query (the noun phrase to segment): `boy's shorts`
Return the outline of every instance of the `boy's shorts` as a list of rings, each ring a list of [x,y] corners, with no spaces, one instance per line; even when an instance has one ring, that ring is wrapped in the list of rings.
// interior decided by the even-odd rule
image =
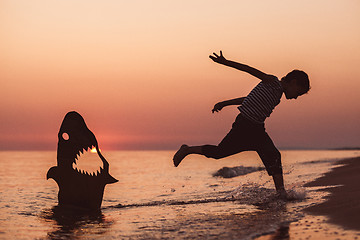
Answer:
[[[256,151],[260,157],[269,175],[282,174],[281,157],[280,153],[265,130],[264,124],[257,124],[252,122],[245,117],[239,114],[234,122],[230,131],[217,146],[211,145],[204,145],[202,148],[203,153],[206,157],[218,159],[222,158],[245,151]]]

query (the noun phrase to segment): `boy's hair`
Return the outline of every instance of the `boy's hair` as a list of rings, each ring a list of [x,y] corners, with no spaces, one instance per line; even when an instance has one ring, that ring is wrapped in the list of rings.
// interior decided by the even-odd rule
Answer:
[[[288,82],[294,79],[295,79],[297,83],[304,91],[304,93],[307,93],[310,89],[309,77],[308,76],[304,71],[298,70],[294,70],[290,72],[283,78],[286,81],[284,82]]]

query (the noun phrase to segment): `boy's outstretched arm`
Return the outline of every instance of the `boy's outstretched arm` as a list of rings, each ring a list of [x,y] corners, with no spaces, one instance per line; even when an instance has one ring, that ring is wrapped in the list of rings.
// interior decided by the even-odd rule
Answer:
[[[216,103],[214,106],[213,110],[212,108],[212,113],[216,112],[221,111],[223,107],[231,105],[241,105],[245,98],[246,97],[239,97],[241,98],[237,98],[224,101]]]
[[[247,65],[232,61],[228,60],[223,56],[222,51],[220,51],[220,56],[215,53],[213,53],[214,56],[211,55],[209,56],[213,61],[226,66],[232,67],[241,71],[247,72],[248,73],[253,76],[258,78],[263,81],[273,81],[277,79],[275,76],[267,74],[259,70],[254,68]]]

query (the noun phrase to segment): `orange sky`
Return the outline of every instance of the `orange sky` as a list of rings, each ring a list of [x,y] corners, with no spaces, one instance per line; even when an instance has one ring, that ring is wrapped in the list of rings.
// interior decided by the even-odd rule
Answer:
[[[175,149],[183,143],[194,144],[217,143],[225,136],[238,112],[235,107],[230,107],[217,114],[211,114],[211,109],[216,102],[246,95],[259,81],[245,73],[213,63],[207,56],[214,51],[223,50],[225,57],[256,67],[265,72],[281,77],[294,68],[305,70],[309,74],[312,88],[308,95],[290,101],[283,98],[281,103],[266,122],[267,130],[278,147],[320,148],[360,146],[360,96],[360,2],[356,0],[334,1],[330,0],[268,1],[192,1],[127,1],[17,0],[2,0],[0,4],[0,85],[0,149],[56,149],[58,129],[66,112],[75,110],[82,114],[91,130],[95,133],[102,149]]]

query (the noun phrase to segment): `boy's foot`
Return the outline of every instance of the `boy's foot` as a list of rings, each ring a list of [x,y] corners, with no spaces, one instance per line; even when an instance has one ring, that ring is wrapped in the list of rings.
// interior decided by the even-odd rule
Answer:
[[[173,158],[173,162],[175,167],[177,167],[181,162],[188,154],[188,149],[189,147],[185,144],[180,147],[180,148],[175,154]]]
[[[288,200],[288,195],[286,191],[284,190],[280,190],[282,191],[278,191],[277,194],[276,194],[279,199],[284,200]]]

